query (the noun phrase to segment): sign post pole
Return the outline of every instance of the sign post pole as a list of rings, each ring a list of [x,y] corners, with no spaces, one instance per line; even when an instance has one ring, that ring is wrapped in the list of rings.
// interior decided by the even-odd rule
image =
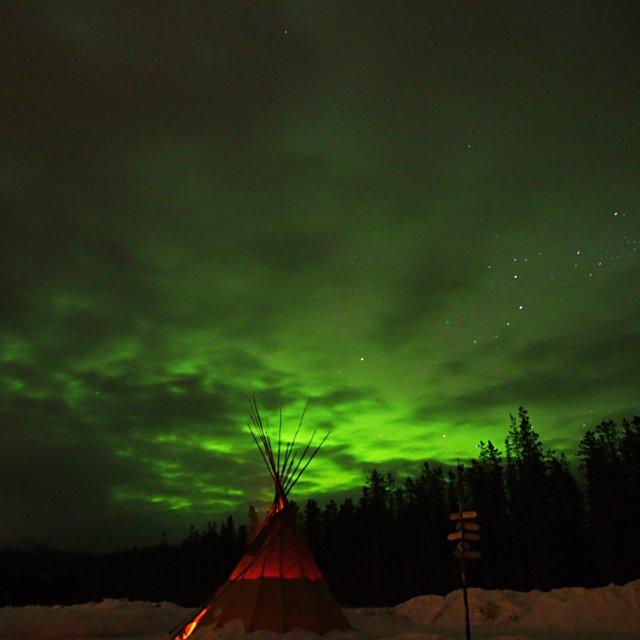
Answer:
[[[476,559],[480,557],[480,553],[477,551],[470,550],[470,542],[479,540],[479,525],[471,521],[477,517],[477,512],[473,511],[464,511],[461,503],[459,503],[459,510],[450,515],[450,520],[456,521],[456,531],[447,536],[448,540],[453,541],[458,541],[453,554],[460,559],[462,589],[465,614],[465,622],[466,640],[471,640],[470,614],[469,610],[467,586],[466,559]]]
[[[465,613],[465,624],[466,640],[471,640],[470,620],[468,600],[466,571],[465,560],[465,553],[464,526],[462,526],[460,530],[461,536],[461,540],[459,545],[460,549],[461,582],[462,584],[463,598]],[[462,517],[463,511],[461,502],[459,504],[460,523],[465,523]]]

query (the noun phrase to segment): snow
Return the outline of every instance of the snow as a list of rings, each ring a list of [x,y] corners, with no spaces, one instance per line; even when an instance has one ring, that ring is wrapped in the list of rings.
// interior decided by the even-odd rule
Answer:
[[[469,589],[469,600],[471,616],[472,638],[487,640],[628,640],[640,637],[640,579],[623,586],[611,585],[598,589],[570,588],[557,589],[549,592],[535,591],[526,593],[504,590]],[[0,608],[0,639],[119,640],[167,640],[171,629],[192,612],[171,603],[130,602],[122,600],[105,600],[94,604],[49,607],[35,606]],[[427,595],[414,598],[393,608],[345,609],[353,630],[331,632],[325,640],[457,640],[465,638],[462,592],[458,590],[445,596]],[[241,640],[247,637],[240,622],[232,622],[223,629],[202,628],[192,636],[194,640]],[[262,631],[251,634],[251,640],[282,640],[282,634]],[[286,640],[307,640],[318,637],[306,632],[295,630],[286,634]]]

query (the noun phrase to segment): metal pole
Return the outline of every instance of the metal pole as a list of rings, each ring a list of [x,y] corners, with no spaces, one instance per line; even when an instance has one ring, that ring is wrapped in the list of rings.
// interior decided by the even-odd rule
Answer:
[[[465,624],[466,640],[471,640],[470,620],[467,589],[467,581],[465,563],[465,558],[464,521],[462,515],[463,511],[462,502],[460,502],[459,505],[460,520],[459,518],[461,536],[460,541],[460,553],[461,575],[461,579],[463,595],[463,599],[465,612]]]
[[[465,622],[466,640],[471,640],[469,607],[468,602],[467,588],[465,567],[464,554],[464,550],[461,554],[461,567],[462,587],[464,604],[465,612]]]

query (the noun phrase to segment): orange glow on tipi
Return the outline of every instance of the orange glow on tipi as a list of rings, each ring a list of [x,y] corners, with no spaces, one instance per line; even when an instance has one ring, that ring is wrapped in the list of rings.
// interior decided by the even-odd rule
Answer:
[[[300,424],[291,442],[282,451],[280,439],[274,453],[269,435],[258,413],[255,400],[251,404],[251,423],[249,429],[275,485],[275,495],[272,507],[244,555],[228,579],[218,590],[203,610],[181,629],[175,640],[186,640],[198,626],[214,625],[219,628],[232,620],[241,620],[247,631],[262,629],[284,632],[297,628],[323,634],[331,630],[349,628],[349,624],[322,575],[297,525],[297,510],[287,503],[287,495],[318,451],[326,437],[312,450],[313,436],[299,455],[293,451]]]

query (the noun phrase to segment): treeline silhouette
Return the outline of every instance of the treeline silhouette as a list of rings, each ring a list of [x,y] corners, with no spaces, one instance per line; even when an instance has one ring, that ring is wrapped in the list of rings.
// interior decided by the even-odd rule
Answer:
[[[502,450],[490,442],[480,442],[478,457],[453,469],[425,461],[418,475],[401,480],[372,470],[358,500],[346,499],[340,504],[331,501],[322,507],[311,499],[300,508],[299,518],[312,551],[340,603],[347,605],[392,605],[416,595],[448,592],[459,587],[459,565],[452,555],[454,545],[445,538],[455,528],[448,515],[462,507],[478,511],[481,538],[473,547],[482,553],[480,559],[467,563],[472,586],[525,590],[577,585],[589,587],[611,583],[623,583],[640,576],[640,416],[618,424],[607,420],[585,433],[577,448],[579,483],[564,455],[546,450],[523,407],[512,420]],[[225,580],[245,550],[249,528],[230,519],[198,531],[193,527],[181,544],[170,544],[165,540],[156,546],[103,555],[73,554],[34,549],[0,553],[0,604],[66,604],[112,597],[197,605]],[[249,510],[250,527],[257,519],[254,509]]]
[[[339,506],[331,502],[322,509],[312,500],[304,507],[303,520],[308,541],[324,573],[341,602],[357,605],[389,605],[423,593],[446,593],[459,586],[459,565],[452,556],[454,545],[445,538],[455,529],[448,516],[462,505],[478,512],[481,539],[472,546],[482,553],[481,558],[468,563],[471,585],[490,589],[507,588],[519,590],[544,589],[575,585],[588,586],[626,582],[640,576],[640,417],[624,420],[620,426],[609,420],[586,432],[578,447],[579,469],[585,477],[580,487],[563,454],[546,451],[524,408],[520,408],[517,417],[511,416],[511,423],[502,452],[490,442],[480,442],[478,458],[451,470],[425,462],[419,475],[399,482],[374,470],[370,475],[357,504],[347,499]]]

